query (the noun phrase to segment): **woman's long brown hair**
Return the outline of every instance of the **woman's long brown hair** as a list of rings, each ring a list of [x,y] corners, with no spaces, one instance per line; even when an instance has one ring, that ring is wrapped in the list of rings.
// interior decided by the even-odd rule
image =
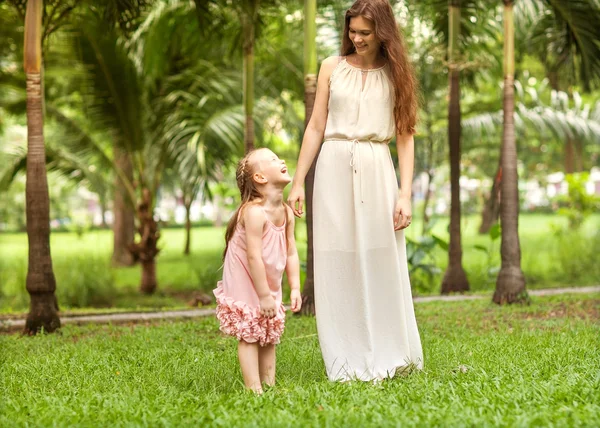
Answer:
[[[417,81],[411,64],[408,57],[404,42],[398,29],[389,0],[357,0],[345,14],[345,24],[341,52],[344,57],[355,52],[355,48],[349,37],[349,25],[351,17],[362,16],[374,22],[375,28],[375,34],[381,45],[381,55],[388,60],[395,97],[394,116],[397,133],[401,134],[408,133],[415,133],[418,103],[417,96]]]

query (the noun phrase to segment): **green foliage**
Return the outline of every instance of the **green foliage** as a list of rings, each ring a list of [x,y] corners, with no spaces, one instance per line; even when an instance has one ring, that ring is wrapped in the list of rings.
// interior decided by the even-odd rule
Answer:
[[[600,198],[594,194],[589,194],[586,189],[586,184],[589,179],[589,173],[575,173],[571,174],[567,174],[565,178],[568,184],[568,190],[567,195],[561,195],[555,198],[555,202],[559,204],[560,207],[558,211],[559,214],[567,217],[569,222],[569,229],[574,230],[579,229],[583,223],[591,214],[600,210]]]
[[[416,290],[421,292],[426,291],[431,292],[433,288],[437,285],[437,280],[442,270],[437,266],[435,257],[436,249],[440,248],[444,251],[448,251],[448,243],[441,238],[431,233],[431,230],[435,224],[435,220],[429,224],[425,234],[416,238],[412,238],[406,237],[406,249],[407,259],[411,281],[411,286]]]
[[[106,307],[114,305],[118,295],[114,271],[111,268],[108,258],[91,254],[75,255],[68,258],[54,258],[53,268],[58,286],[56,292],[60,308]],[[0,295],[4,295],[3,307],[22,310],[28,306],[29,296],[25,287],[27,269],[26,262],[22,259],[18,261],[11,259],[10,264],[6,262],[0,262]]]
[[[501,227],[500,223],[497,223],[491,227],[488,233],[489,243],[487,246],[480,244],[473,245],[475,249],[485,254],[487,259],[487,282],[490,286],[495,284],[498,273],[500,269],[500,260],[498,259],[499,249],[496,242],[501,236]]]
[[[59,305],[78,308],[89,307],[104,307],[113,305],[117,294],[117,290],[114,273],[110,266],[109,259],[101,256],[81,255],[55,262],[54,267],[57,283],[57,294]]]
[[[328,381],[325,375],[314,318],[288,316],[284,335],[277,351],[277,384],[260,397],[244,391],[238,362],[236,340],[220,335],[215,317],[191,321],[157,323],[152,326],[66,326],[60,335],[39,335],[30,339],[14,335],[0,335],[0,388],[3,392],[0,402],[0,426],[122,426],[349,426],[353,427],[498,426],[599,426],[600,422],[597,369],[600,365],[600,346],[598,340],[598,297],[589,295],[566,295],[534,299],[534,304],[528,307],[495,307],[486,301],[416,303],[415,310],[425,353],[425,370],[375,384],[358,382],[342,384]]]
[[[600,229],[596,229],[596,233],[589,234],[580,230],[568,231],[559,234],[554,242],[555,256],[555,262],[559,269],[560,275],[567,281],[574,283],[579,283],[586,280],[593,279],[597,282],[600,277],[600,263],[598,263],[598,254],[600,254]]]
[[[198,261],[189,261],[189,269],[195,274],[198,288],[206,292],[211,292],[216,286],[217,282],[221,280],[223,275],[222,268],[223,263],[221,259],[216,257],[209,258],[204,258],[200,264]]]

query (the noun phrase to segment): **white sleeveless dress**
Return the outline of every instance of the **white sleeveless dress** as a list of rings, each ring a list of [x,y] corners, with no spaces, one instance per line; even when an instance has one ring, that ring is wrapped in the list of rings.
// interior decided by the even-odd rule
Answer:
[[[313,200],[315,300],[318,335],[328,377],[332,380],[374,380],[393,376],[397,370],[412,366],[423,368],[422,348],[415,318],[407,264],[404,231],[394,232],[393,213],[398,193],[398,184],[388,145],[395,132],[393,116],[393,89],[387,66],[369,71],[363,86],[361,70],[342,59],[331,75],[328,114],[324,142],[317,162]]]

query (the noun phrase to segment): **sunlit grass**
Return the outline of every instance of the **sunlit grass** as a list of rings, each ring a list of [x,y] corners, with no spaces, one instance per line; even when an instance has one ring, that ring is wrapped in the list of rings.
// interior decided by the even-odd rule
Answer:
[[[326,380],[319,350],[314,319],[289,316],[282,343],[278,348],[278,378],[276,386],[260,398],[244,392],[237,362],[235,340],[220,335],[216,320],[212,317],[196,321],[155,323],[151,326],[67,326],[61,334],[35,337],[0,336],[0,391],[0,426],[379,426],[600,426],[600,300],[597,296],[567,295],[556,297],[534,298],[532,306],[498,307],[486,301],[420,303],[415,307],[425,354],[425,370],[375,385],[367,383],[335,384]]]

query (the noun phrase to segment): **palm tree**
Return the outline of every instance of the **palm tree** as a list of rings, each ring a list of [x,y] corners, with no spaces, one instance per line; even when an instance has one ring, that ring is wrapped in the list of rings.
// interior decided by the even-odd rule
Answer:
[[[25,333],[34,334],[42,329],[51,333],[62,325],[58,316],[58,306],[55,294],[56,284],[52,263],[50,247],[49,204],[43,126],[42,67],[42,22],[43,0],[28,0],[25,21],[24,64],[27,85],[27,114],[28,144],[27,156],[26,207],[29,260],[26,287],[30,295],[30,309],[26,320]]]
[[[518,19],[516,25],[528,45],[523,49],[535,54],[541,61],[544,66],[552,88],[557,91],[566,90],[569,94],[572,84],[581,83],[585,92],[589,91],[594,83],[599,81],[600,74],[600,4],[595,0],[523,0],[517,4],[515,14]],[[567,137],[564,146],[564,167],[566,173],[584,170],[583,143]]]
[[[139,241],[129,246],[135,260],[139,260],[142,268],[141,292],[152,293],[156,288],[156,257],[159,252],[157,245],[160,235],[154,215],[155,199],[165,171],[175,164],[182,149],[190,147],[199,157],[226,160],[237,146],[240,115],[234,110],[239,103],[236,91],[238,81],[232,75],[204,61],[197,61],[194,49],[201,49],[185,31],[190,27],[183,27],[181,35],[177,33],[179,13],[186,10],[164,9],[160,4],[130,40],[123,39],[115,29],[104,26],[102,20],[92,13],[81,23],[77,45],[88,73],[88,80],[84,90],[87,110],[99,129],[109,130],[117,147],[129,154],[132,160],[134,181],[130,180],[116,164],[116,158],[111,161],[132,205],[136,207],[137,227]],[[169,26],[173,32],[170,38],[158,37]]]
[[[446,294],[452,292],[461,292],[469,290],[469,283],[462,265],[461,226],[460,181],[461,127],[460,94],[460,77],[458,61],[458,47],[460,31],[460,17],[461,5],[460,0],[448,0],[449,29],[448,58],[450,97],[448,109],[448,130],[450,161],[451,200],[449,259],[448,267],[443,278],[441,293]]]
[[[244,146],[246,153],[254,148],[254,119],[253,115],[254,105],[254,50],[256,34],[256,29],[260,0],[242,0],[239,11],[240,19],[242,23],[243,47],[243,72],[244,80],[243,85],[245,124]]]
[[[525,278],[521,268],[521,255],[518,231],[519,202],[518,195],[517,153],[515,137],[514,122],[514,17],[513,11],[514,0],[502,0],[504,5],[504,71],[503,102],[504,120],[501,159],[502,170],[501,191],[501,223],[502,227],[501,250],[501,267],[497,279],[493,301],[498,304],[520,302],[527,299]]]
[[[316,27],[316,0],[305,0],[304,5],[304,71],[305,93],[305,124],[305,129],[311,117],[315,99],[317,83]],[[305,179],[307,206],[306,220],[307,234],[307,265],[306,276],[303,288],[303,295],[302,314],[315,315],[314,298],[314,279],[313,222],[312,199],[314,186],[315,166],[318,153]]]
[[[135,225],[134,212],[128,197],[119,177],[115,177],[114,182],[113,211],[113,245],[112,264],[115,266],[131,266],[134,262],[133,256],[129,250],[129,246],[134,242],[135,232]],[[118,147],[114,148],[116,166],[123,171],[123,175],[130,181],[133,181],[133,166],[129,154]]]

